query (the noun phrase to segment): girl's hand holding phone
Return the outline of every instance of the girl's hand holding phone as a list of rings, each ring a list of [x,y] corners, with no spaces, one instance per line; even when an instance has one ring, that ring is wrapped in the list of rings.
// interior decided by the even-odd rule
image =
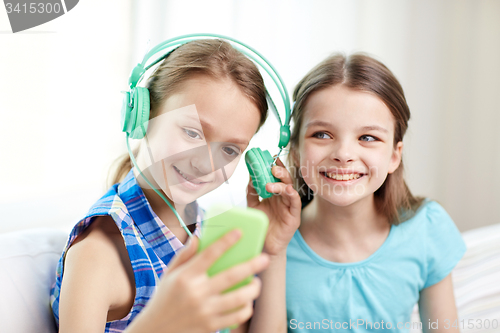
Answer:
[[[253,301],[260,295],[261,283],[258,278],[254,278],[251,283],[236,290],[222,294],[223,291],[251,275],[255,275],[265,269],[269,263],[269,259],[266,254],[262,254],[251,260],[228,269],[212,277],[207,276],[207,269],[233,245],[240,239],[242,233],[238,230],[232,230],[200,253],[196,255],[199,241],[197,237],[192,237],[187,245],[172,261],[160,282],[155,293],[145,308],[130,325],[126,332],[168,332],[183,333],[212,332],[236,324],[241,324],[248,320],[253,314]]]
[[[300,196],[294,188],[293,190],[291,175],[278,157],[277,165],[272,168],[272,172],[275,177],[282,181],[278,183],[270,183],[266,184],[266,190],[274,195],[267,199],[260,201],[257,193],[250,178],[247,191],[247,205],[252,208],[256,208],[266,213],[269,219],[269,225],[264,247],[264,251],[272,256],[285,252],[289,242],[300,225],[301,203]]]

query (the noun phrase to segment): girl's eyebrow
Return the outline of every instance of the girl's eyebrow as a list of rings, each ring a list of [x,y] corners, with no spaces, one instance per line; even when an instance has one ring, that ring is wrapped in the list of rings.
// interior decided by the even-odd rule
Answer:
[[[327,122],[320,120],[315,120],[306,124],[306,128],[313,126],[331,127],[333,125],[329,122]],[[364,126],[360,128],[363,131],[375,130],[387,133],[389,132],[388,130],[380,126],[376,125],[372,125],[368,126]]]
[[[316,120],[309,122],[306,124],[306,128],[313,126],[317,126],[330,127],[332,125],[331,123],[320,120]]]
[[[204,121],[205,120],[199,119],[200,122],[204,132],[212,132],[215,130],[215,126],[211,124]],[[235,138],[230,138],[226,141],[224,142],[231,143],[232,143],[240,145],[248,146],[249,142],[245,140],[240,138],[234,137]]]
[[[387,133],[389,132],[388,130],[380,126],[376,125],[372,125],[370,126],[365,126],[360,129],[364,130],[368,130],[366,131],[372,130],[376,130]]]
[[[187,117],[195,121],[200,124],[204,133],[214,131],[215,126],[207,122],[200,118],[198,118],[194,116],[189,116]],[[233,143],[238,145],[242,145],[246,148],[243,149],[244,151],[249,144],[249,142],[243,139],[237,138],[231,138],[224,142],[231,143]]]

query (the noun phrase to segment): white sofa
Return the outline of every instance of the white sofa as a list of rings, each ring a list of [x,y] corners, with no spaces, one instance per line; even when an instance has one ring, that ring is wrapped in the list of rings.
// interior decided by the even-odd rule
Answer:
[[[30,229],[23,231],[19,231],[0,234],[0,286],[2,290],[0,298],[0,332],[11,333],[53,333],[57,331],[50,308],[50,288],[55,279],[55,270],[57,263],[68,237],[68,233],[57,229]]]
[[[67,238],[67,233],[56,229],[32,229],[0,234],[0,286],[3,290],[0,299],[0,332],[5,333],[52,333],[56,331],[49,304],[49,291],[55,277],[55,268]],[[461,329],[463,333],[482,332],[500,333],[500,224],[494,225],[465,232],[463,236],[468,248],[467,252],[453,272],[455,293],[460,320],[464,320],[465,329]],[[411,321],[419,322],[417,308]],[[495,318],[498,322],[499,327],[493,328],[491,323]],[[487,318],[490,322],[490,329],[484,327]],[[483,328],[478,328],[478,320],[482,320]],[[413,328],[411,333],[421,331]]]
[[[467,251],[462,259],[453,270],[452,275],[459,320],[458,324],[462,333],[500,333],[500,223],[485,227],[472,230],[462,233],[463,238],[467,246]],[[419,321],[418,309],[416,306],[412,318],[412,322]],[[413,329],[411,333],[421,332],[421,330]],[[497,325],[493,328],[492,321],[496,320]],[[439,323],[439,327],[443,327],[444,323]],[[489,327],[484,326],[489,322]]]

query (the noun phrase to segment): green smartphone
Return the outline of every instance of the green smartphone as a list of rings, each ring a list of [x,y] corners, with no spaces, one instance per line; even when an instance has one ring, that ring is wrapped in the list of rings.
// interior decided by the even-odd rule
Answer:
[[[242,235],[238,242],[228,250],[211,266],[207,272],[209,276],[215,275],[231,267],[249,260],[259,255],[262,251],[266,235],[269,222],[266,214],[259,210],[251,208],[232,207],[225,205],[215,205],[208,210],[206,217],[202,224],[201,235],[198,250],[200,252],[227,233],[234,229],[239,229]],[[227,292],[238,288],[251,282],[254,276],[249,277],[224,291]]]

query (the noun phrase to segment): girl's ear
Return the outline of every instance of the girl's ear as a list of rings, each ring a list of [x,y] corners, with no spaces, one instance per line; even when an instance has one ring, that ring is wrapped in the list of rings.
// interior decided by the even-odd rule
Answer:
[[[401,162],[402,153],[403,143],[402,141],[399,141],[393,151],[393,152],[389,166],[388,173],[390,174],[394,172],[399,166]]]

